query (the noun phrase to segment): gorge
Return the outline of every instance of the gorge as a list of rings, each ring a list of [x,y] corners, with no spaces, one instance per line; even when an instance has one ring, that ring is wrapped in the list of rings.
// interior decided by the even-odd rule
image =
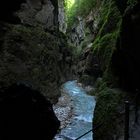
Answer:
[[[14,129],[10,132],[11,128],[10,124],[13,119],[16,125],[16,115],[19,115],[24,122],[31,122],[30,127],[32,129],[31,138],[35,130],[38,135],[33,139],[42,140],[46,138],[43,135],[53,134],[47,140],[52,139],[56,136],[63,134],[62,140],[69,139],[74,140],[85,132],[101,124],[100,128],[89,138],[85,138],[85,140],[90,140],[94,138],[94,140],[121,140],[124,135],[124,106],[124,100],[131,100],[138,94],[137,98],[139,102],[140,78],[140,57],[139,53],[140,11],[140,2],[137,0],[12,0],[2,0],[0,6],[0,102],[2,113],[0,120],[4,124],[1,126],[4,132],[0,132],[0,140],[11,140],[13,135],[17,140],[20,137],[15,137]],[[59,104],[59,100],[65,99],[66,96],[66,112],[69,111],[68,122],[62,127],[62,121],[65,116],[63,111],[60,119],[55,110]],[[76,125],[74,114],[80,114],[87,119],[89,116],[90,120],[85,123],[78,120],[79,127],[73,126],[74,122]],[[21,127],[21,131],[27,128],[22,122],[19,126],[17,121],[17,127]],[[15,129],[19,134],[24,135],[20,130]],[[11,134],[11,138],[6,136],[6,132]],[[37,123],[38,128],[36,131],[34,122]],[[54,126],[55,129],[50,132],[49,129]],[[44,131],[43,120],[46,126]],[[82,132],[78,135],[77,129]],[[29,113],[29,121],[27,116],[26,113]],[[8,90],[13,86],[14,90]],[[84,132],[79,128],[83,128],[84,124]],[[35,116],[39,116],[40,113],[42,117],[34,117]],[[9,118],[10,114],[13,117]],[[8,125],[8,120],[11,120]],[[79,95],[72,95],[76,93]],[[16,93],[12,94],[12,91]],[[36,91],[38,92],[36,97]],[[26,92],[30,94],[28,96]]]

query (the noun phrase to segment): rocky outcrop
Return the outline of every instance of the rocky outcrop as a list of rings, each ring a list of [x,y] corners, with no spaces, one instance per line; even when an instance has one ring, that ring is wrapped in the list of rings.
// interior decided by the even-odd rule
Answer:
[[[69,39],[69,43],[77,47],[80,46],[82,40],[83,42],[85,35],[84,29],[85,31],[85,24],[84,26],[85,23],[83,18],[79,16],[80,17],[77,17],[76,21],[73,26],[72,29],[73,30],[70,30],[69,34],[68,32]]]
[[[99,29],[98,25],[99,27],[100,15],[100,8],[96,8],[94,7],[86,17],[78,16],[75,18],[75,21],[72,26],[70,30],[68,27],[68,32],[69,40],[70,44],[71,44],[77,47],[84,47],[84,48],[88,46],[91,42],[92,43],[95,38],[96,34],[97,35]]]
[[[7,34],[6,32],[5,36],[1,36],[2,43],[1,47],[0,58],[0,85],[1,87],[11,85],[12,83],[21,82],[25,83],[29,85],[32,85],[33,88],[37,89],[43,94],[50,99],[53,103],[56,102],[60,94],[59,87],[65,79],[70,70],[69,65],[71,61],[71,59],[67,60],[67,56],[71,58],[71,53],[69,49],[67,47],[67,43],[64,35],[58,32],[52,32],[56,35],[53,35],[50,33],[44,31],[42,27],[28,27],[21,25],[13,25],[15,26],[10,26],[7,30]]]
[[[58,27],[56,27],[56,20],[58,17],[58,12],[57,14],[58,6],[57,1],[43,0],[45,1],[39,0],[29,0],[25,1],[17,1],[16,5],[11,2],[11,7],[9,16],[3,16],[7,13],[0,14],[0,51],[1,49],[0,56],[0,88],[6,87],[12,85],[10,84],[21,82],[31,86],[35,89],[37,89],[43,94],[50,100],[55,104],[60,94],[59,87],[65,80],[68,76],[70,69],[70,65],[72,57],[70,56],[72,55],[70,50],[67,46],[66,36],[62,33],[58,31]],[[6,2],[4,2],[2,6],[6,8]],[[13,14],[17,13],[16,21]],[[14,21],[11,21],[12,18]],[[13,25],[16,23],[17,25]]]
[[[100,64],[99,59],[96,54],[93,54],[92,47],[96,36],[99,30],[100,13],[100,8],[94,8],[96,9],[92,9],[89,14],[85,17],[78,16],[75,21],[73,25],[72,24],[72,29],[69,29],[69,27],[67,32],[68,38],[68,40],[70,45],[75,47],[75,53],[77,50],[78,59],[76,65],[76,72],[80,78],[80,81],[85,84],[87,85],[89,84],[93,84],[95,80],[97,77],[102,75],[102,72],[100,68]]]
[[[76,43],[75,46],[77,46],[81,48],[81,52],[79,58],[79,62],[77,66],[77,72],[82,82],[86,84],[92,84],[94,83],[96,78],[102,75],[101,66],[100,61],[97,54],[92,52],[93,43],[95,39],[99,29],[100,13],[100,8],[96,9],[95,7],[95,9],[91,11],[87,17],[83,20],[81,20],[81,25],[80,22],[76,28],[77,29],[76,31],[78,35],[77,40],[76,42],[75,40],[72,42]],[[82,26],[79,26],[80,25]]]
[[[80,80],[83,84],[88,85],[93,85],[98,77],[101,77],[102,75],[100,60],[99,60],[98,56],[91,51],[91,47],[89,46],[90,47],[86,47],[83,51],[80,57],[79,62],[77,66],[78,69],[77,72],[80,78]]]
[[[3,140],[11,140],[9,139],[20,140],[30,139],[39,140],[43,140],[47,139],[48,140],[52,140],[56,133],[59,128],[60,124],[59,120],[58,120],[53,111],[53,109],[51,103],[41,94],[37,91],[32,89],[31,87],[21,84],[15,84],[5,89],[1,90],[0,91],[0,111],[1,109],[0,121],[1,125],[0,126],[1,129],[0,134],[0,139]]]
[[[60,31],[65,33],[66,31],[66,24],[65,19],[66,21],[64,6],[64,0],[38,0],[34,1],[30,0],[27,0],[27,3],[22,6],[23,10],[22,9],[20,13],[19,11],[19,16],[22,22],[22,23],[32,25],[39,24],[43,24],[45,28],[51,30],[55,28],[60,30]]]
[[[66,21],[64,6],[64,0],[26,0],[18,1],[20,0],[15,0],[13,1],[2,1],[0,8],[0,17],[1,21],[3,21],[13,23],[17,23],[15,24],[22,22],[20,23],[25,24],[29,26],[36,26],[39,24],[43,25],[45,29],[46,28],[50,30],[57,29],[58,29],[62,32],[66,33],[66,24],[65,19]],[[7,11],[8,8],[8,13]]]
[[[27,2],[23,4],[22,3],[22,8],[18,13],[19,18],[20,16],[21,21],[23,24],[34,25],[34,26],[38,24],[40,24],[45,25],[43,26],[48,29],[52,29],[55,27],[53,26],[58,26],[56,22],[56,9],[59,7],[55,7],[57,6],[53,4],[51,0],[34,0],[36,1],[31,0],[27,0]]]

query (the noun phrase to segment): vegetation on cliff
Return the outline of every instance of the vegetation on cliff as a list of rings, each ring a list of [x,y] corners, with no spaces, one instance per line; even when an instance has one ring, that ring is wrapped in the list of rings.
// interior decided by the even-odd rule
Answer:
[[[95,8],[96,2],[97,4],[96,0],[87,0],[89,1],[85,0],[65,0],[65,4],[66,2],[65,7],[67,16],[68,28],[72,26],[79,15],[81,17],[86,17],[90,12],[93,8],[94,6]]]
[[[123,99],[124,95],[120,90],[116,90],[112,88],[115,87],[117,82],[117,78],[112,74],[111,65],[112,61],[112,56],[116,47],[117,40],[120,32],[121,22],[121,16],[119,11],[114,0],[108,0],[106,1],[102,1],[100,13],[99,30],[97,35],[93,43],[93,55],[97,56],[99,60],[100,64],[100,68],[102,72],[102,77],[103,79],[99,82],[98,80],[96,84],[96,89],[97,103],[95,111],[94,125],[96,125],[100,122],[103,122],[103,124],[99,130],[94,135],[95,139],[101,139],[103,140],[108,139],[108,140],[112,139],[115,135],[117,136],[121,134],[121,128],[120,131],[115,131],[118,129],[118,125],[122,120],[118,117],[120,117],[119,114],[118,107],[123,105]]]
[[[119,106],[122,110],[123,106],[123,100],[125,96],[125,93],[118,89],[119,85],[118,76],[114,75],[114,69],[113,64],[112,57],[118,48],[117,47],[122,29],[122,25],[123,13],[124,11],[124,14],[136,5],[137,1],[135,0],[129,0],[128,2],[124,2],[122,6],[120,1],[114,0],[107,0],[97,1],[91,0],[87,1],[81,0],[75,2],[75,3],[68,12],[68,25],[71,27],[78,16],[81,16],[86,21],[88,16],[91,11],[95,12],[98,10],[97,18],[93,17],[91,18],[90,27],[95,28],[94,24],[95,22],[98,23],[98,27],[97,32],[93,32],[89,31],[89,33],[95,36],[87,43],[87,36],[85,36],[84,42],[82,48],[83,50],[78,54],[83,56],[80,58],[85,60],[80,62],[82,66],[80,74],[80,79],[84,82],[89,83],[86,81],[91,81],[92,76],[94,80],[93,84],[96,80],[96,89],[93,94],[97,96],[97,104],[95,110],[95,116],[93,121],[95,125],[101,122],[105,122],[99,131],[96,131],[94,135],[95,139],[109,140],[116,136],[120,135],[122,133],[120,128],[120,131],[116,131],[119,127],[123,127],[118,125],[121,121],[121,125],[123,125],[122,115],[120,113]],[[85,35],[89,25],[86,22],[86,28]],[[102,77],[101,80],[98,80],[98,77]],[[91,43],[90,47],[87,45]],[[91,14],[89,17],[94,15]],[[95,20],[99,20],[98,22]],[[110,122],[113,121],[113,123]]]

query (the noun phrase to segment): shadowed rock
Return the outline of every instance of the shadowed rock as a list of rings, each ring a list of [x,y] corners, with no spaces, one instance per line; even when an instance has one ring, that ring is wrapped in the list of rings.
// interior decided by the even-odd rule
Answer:
[[[1,111],[0,120],[0,129],[1,127],[0,136],[0,140],[12,140],[10,139],[19,140],[31,139],[34,140],[52,140],[58,129],[60,125],[60,123],[54,113],[52,107],[51,103],[42,95],[37,91],[32,89],[31,88],[24,85],[18,85],[16,84],[3,91],[1,91],[0,96],[0,113]]]
[[[13,1],[9,0],[2,0],[0,3],[0,21],[2,21],[12,23],[20,23],[20,19],[16,16],[13,14],[17,11],[20,10],[20,7],[22,3],[26,2],[26,0],[11,0]]]

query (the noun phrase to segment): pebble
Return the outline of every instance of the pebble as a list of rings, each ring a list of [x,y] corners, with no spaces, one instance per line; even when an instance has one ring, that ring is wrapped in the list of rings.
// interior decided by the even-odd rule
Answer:
[[[58,101],[58,103],[53,106],[53,109],[56,115],[60,122],[60,129],[62,129],[66,127],[70,122],[73,115],[72,111],[73,113],[72,101],[70,97],[62,92],[62,94]]]

